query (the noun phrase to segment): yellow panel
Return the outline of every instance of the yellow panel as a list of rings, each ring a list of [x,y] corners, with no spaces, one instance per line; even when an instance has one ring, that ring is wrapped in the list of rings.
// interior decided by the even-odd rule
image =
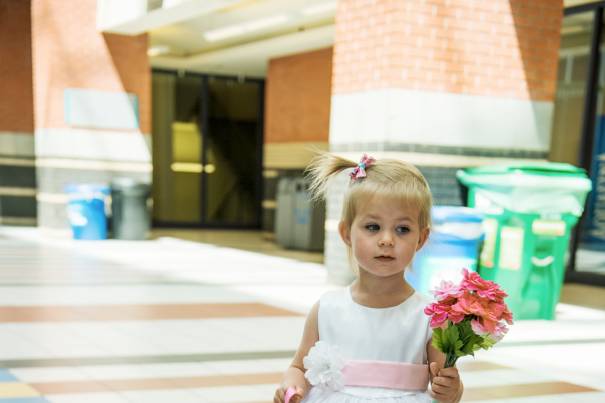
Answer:
[[[182,222],[197,222],[201,220],[200,211],[200,174],[175,172],[172,177],[172,185],[174,186],[173,201],[173,209],[170,213],[171,220]]]
[[[30,386],[26,384],[14,382],[0,382],[0,397],[23,397],[40,396],[40,394]]]
[[[172,127],[172,162],[185,163],[199,163],[201,160],[201,147],[202,143],[200,133],[196,124],[187,122],[173,122]]]
[[[481,264],[483,267],[492,268],[494,267],[494,260],[496,248],[496,243],[498,224],[497,220],[490,218],[483,220],[483,227],[485,234],[485,239],[482,250],[480,258]]]
[[[330,145],[326,142],[301,142],[299,143],[264,143],[264,169],[304,169],[309,163],[318,151],[327,151]]]
[[[518,270],[522,267],[524,235],[524,229],[519,227],[512,227],[504,226],[501,231],[499,265],[500,269]]]

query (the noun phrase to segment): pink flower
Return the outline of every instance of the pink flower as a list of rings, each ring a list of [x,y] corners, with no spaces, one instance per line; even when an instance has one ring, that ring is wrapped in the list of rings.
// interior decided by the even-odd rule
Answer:
[[[463,279],[460,288],[475,291],[480,297],[487,298],[493,301],[501,300],[507,296],[505,292],[501,290],[498,284],[481,278],[478,273],[463,269]]]
[[[473,330],[477,335],[484,336],[489,336],[496,342],[501,340],[508,331],[508,328],[503,323],[490,321],[488,320],[477,319],[471,321],[471,326]]]
[[[471,325],[474,331],[478,334],[483,336],[488,334],[493,335],[496,331],[496,327],[498,323],[497,321],[491,320],[488,318],[482,317],[484,318],[479,318],[471,321]]]
[[[465,319],[465,315],[462,313],[453,310],[452,309],[448,315],[448,318],[452,323],[457,324],[461,322]]]
[[[439,300],[444,299],[448,297],[457,297],[460,295],[461,291],[460,287],[449,281],[444,281],[442,280],[438,288],[432,291],[433,295]]]
[[[505,308],[501,316],[501,319],[506,321],[509,325],[512,325],[513,323],[513,318],[512,314],[509,310],[507,306],[505,304],[504,308]]]
[[[444,305],[437,302],[429,305],[425,307],[424,312],[427,316],[431,316],[430,324],[431,328],[435,328],[440,327],[445,328],[447,325],[448,315],[450,308],[448,305]]]
[[[496,331],[492,334],[491,335],[493,339],[497,342],[501,340],[508,331],[508,328],[502,323],[498,323],[496,326]]]
[[[433,292],[437,300],[424,309],[425,314],[430,316],[430,326],[434,329],[439,328],[444,329],[433,333],[433,344],[438,348],[446,348],[446,362],[449,366],[454,365],[458,357],[470,353],[462,353],[466,351],[474,351],[478,348],[489,348],[494,342],[498,342],[505,335],[508,329],[505,323],[512,324],[512,315],[505,303],[504,299],[507,295],[496,283],[482,279],[478,274],[464,269],[462,282],[458,286],[450,282],[442,282],[438,288]],[[463,348],[452,348],[452,343],[443,343],[444,337],[451,338],[453,334],[447,332],[453,327],[467,331],[469,325],[473,332],[482,338],[479,343],[476,338],[457,338],[456,347],[461,341]],[[463,343],[474,343],[469,345]]]
[[[479,319],[476,319],[471,321],[471,326],[473,330],[476,334],[480,336],[484,336],[488,334],[487,330],[480,321]]]
[[[431,318],[430,326],[433,328],[441,327],[442,328],[446,328],[447,326],[448,318],[448,314],[449,313],[441,311],[443,312],[435,312]]]
[[[473,315],[481,317],[488,315],[487,307],[483,305],[481,300],[476,295],[469,292],[465,292],[459,299],[458,297],[457,303],[453,306],[453,310],[460,313],[467,315]]]

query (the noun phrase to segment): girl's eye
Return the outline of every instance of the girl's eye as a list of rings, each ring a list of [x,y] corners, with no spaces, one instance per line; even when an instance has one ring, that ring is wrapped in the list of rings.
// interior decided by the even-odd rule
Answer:
[[[372,232],[376,232],[380,230],[380,226],[377,224],[368,224],[364,227],[368,230]]]
[[[399,234],[404,234],[410,232],[410,228],[406,226],[399,226],[396,228],[396,232]]]

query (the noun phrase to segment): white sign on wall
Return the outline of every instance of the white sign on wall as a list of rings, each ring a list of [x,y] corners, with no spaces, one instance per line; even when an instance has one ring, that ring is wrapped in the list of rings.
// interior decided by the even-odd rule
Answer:
[[[64,90],[64,115],[65,123],[71,126],[87,128],[108,129],[139,129],[139,120],[138,99],[136,95],[124,92],[114,92],[85,89],[72,89]]]

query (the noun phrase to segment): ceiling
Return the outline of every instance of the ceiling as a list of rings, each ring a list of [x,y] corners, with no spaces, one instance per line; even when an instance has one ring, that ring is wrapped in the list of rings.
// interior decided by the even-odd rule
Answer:
[[[149,33],[150,41],[149,49],[150,61],[153,67],[244,76],[262,77],[266,75],[267,61],[273,58],[331,46],[333,42],[334,18],[337,0],[148,0],[147,9],[132,18],[120,21],[107,23],[101,29],[107,32],[130,34]]]
[[[120,0],[98,0],[108,8],[113,20],[108,23],[98,24],[103,31],[130,34],[149,33],[150,40],[149,51],[152,67],[244,76],[262,77],[266,75],[267,61],[273,58],[331,46],[333,42],[335,13],[337,0],[129,0],[128,4]],[[587,0],[563,0],[566,7],[592,2]],[[124,10],[132,4],[141,4],[138,10]]]
[[[564,0],[564,6],[565,8],[569,7],[576,6],[584,4],[597,2],[599,0]]]

